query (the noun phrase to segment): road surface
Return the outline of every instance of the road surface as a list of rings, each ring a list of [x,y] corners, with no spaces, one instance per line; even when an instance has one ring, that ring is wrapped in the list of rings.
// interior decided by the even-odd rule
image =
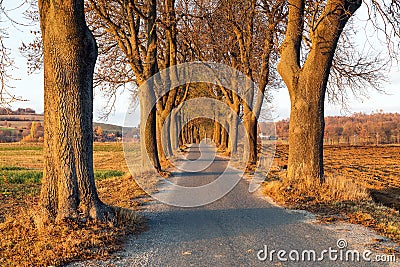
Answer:
[[[242,179],[235,188],[221,199],[205,206],[194,208],[184,208],[172,207],[155,201],[150,203],[145,210],[145,214],[149,219],[149,230],[129,240],[123,251],[119,253],[119,259],[102,262],[96,261],[76,263],[70,266],[390,266],[386,264],[360,262],[330,261],[328,253],[324,253],[324,261],[300,261],[304,252],[304,258],[308,260],[307,251],[314,250],[316,254],[316,258],[320,258],[322,250],[338,250],[337,241],[345,237],[350,231],[341,231],[331,230],[310,220],[309,214],[291,211],[274,206],[258,195],[248,192],[248,183]],[[228,160],[217,157],[209,167],[199,173],[174,173],[173,182],[185,186],[196,186],[209,183],[217,178],[226,168]],[[276,251],[271,262],[269,257],[263,261],[258,258],[257,253],[261,258],[265,257],[264,248],[268,248],[268,257],[272,250],[284,250],[288,253],[292,250],[296,250],[299,254],[299,261],[290,260],[288,254],[281,256],[289,261],[279,261]],[[199,157],[198,146],[192,145],[187,158],[193,160]],[[348,239],[348,247],[342,251],[355,248]],[[291,252],[292,258],[296,258],[296,252]],[[160,191],[168,192],[168,186]],[[231,170],[232,175],[237,175],[235,170]]]

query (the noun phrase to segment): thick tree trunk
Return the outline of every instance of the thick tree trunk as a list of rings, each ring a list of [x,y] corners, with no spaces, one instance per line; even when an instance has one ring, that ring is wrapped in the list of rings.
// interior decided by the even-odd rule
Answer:
[[[40,198],[41,219],[43,223],[58,221],[62,221],[68,218],[76,218],[80,216],[104,221],[113,217],[112,209],[100,202],[95,186],[93,168],[93,136],[92,128],[93,106],[93,76],[94,68],[97,57],[97,46],[93,36],[86,25],[84,14],[84,1],[51,1],[39,0],[40,19],[43,41],[44,63],[44,107],[44,173]]]
[[[280,50],[281,59],[278,65],[278,70],[288,88],[291,100],[291,113],[289,133],[289,155],[287,179],[291,181],[306,181],[310,184],[324,181],[323,162],[324,111],[324,103],[326,88],[333,57],[335,52],[339,37],[350,16],[361,6],[362,0],[353,1],[347,0],[329,0],[323,10],[310,33],[312,47],[303,65],[300,65],[301,42],[303,37],[305,9],[305,0],[290,0],[289,8],[288,24],[285,39]]]
[[[190,143],[189,137],[190,123],[185,124],[184,120],[182,123],[184,125],[181,131],[182,141],[182,145],[185,145]]]
[[[184,134],[185,138],[185,144],[190,144],[191,142],[191,137],[190,133],[191,127],[188,125],[185,129],[185,136]]]
[[[183,146],[186,142],[185,141],[185,136],[184,129],[182,129],[179,134],[179,146]]]
[[[154,167],[157,171],[161,171],[160,161],[158,156],[156,132],[157,125],[156,112],[156,108],[153,104],[155,100],[154,92],[152,88],[147,88],[141,87],[140,94],[140,116],[141,114],[140,133],[141,150],[142,160],[142,168],[149,169]],[[147,109],[151,109],[150,111]]]
[[[317,81],[311,82],[300,79],[297,88],[293,88],[293,94],[291,98],[291,109],[289,129],[289,146],[288,169],[288,178],[291,180],[296,180],[307,181],[310,185],[314,181],[323,181],[324,174],[323,165],[323,147],[324,125],[324,96],[315,85]],[[313,73],[303,73],[302,76],[313,77]],[[306,96],[306,91],[315,93]]]
[[[190,124],[187,124],[185,128],[185,136],[184,134],[185,138],[185,144],[190,144],[191,142],[191,135],[190,133],[191,129]]]

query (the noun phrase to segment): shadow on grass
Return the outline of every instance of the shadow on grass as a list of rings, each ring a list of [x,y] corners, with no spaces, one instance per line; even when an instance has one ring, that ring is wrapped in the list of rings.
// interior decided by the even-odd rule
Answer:
[[[370,190],[370,194],[373,200],[377,203],[398,210],[396,211],[400,211],[400,188],[388,187],[390,188],[386,188],[378,190],[374,189]]]

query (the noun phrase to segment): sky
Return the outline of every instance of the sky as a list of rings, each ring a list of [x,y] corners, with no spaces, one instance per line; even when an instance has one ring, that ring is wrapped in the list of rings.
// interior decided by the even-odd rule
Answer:
[[[14,87],[10,91],[15,95],[27,100],[28,101],[12,103],[11,108],[28,107],[35,109],[37,113],[42,113],[44,109],[43,104],[43,72],[27,75],[27,68],[26,59],[21,55],[18,50],[22,42],[28,43],[32,36],[29,32],[31,28],[22,26],[15,27],[10,25],[6,25],[9,35],[5,42],[6,46],[11,47],[11,55],[15,62],[15,67],[11,73],[15,79],[10,84]],[[350,115],[355,112],[363,112],[368,114],[374,111],[382,109],[385,112],[400,112],[400,66],[393,66],[388,74],[388,82],[381,86],[385,90],[385,94],[378,93],[372,89],[367,89],[369,92],[369,98],[357,99],[351,96],[348,104],[349,110],[344,111],[340,105],[333,105],[326,102],[325,112],[326,116],[337,115]],[[94,120],[98,122],[104,122],[123,126],[125,115],[131,99],[129,93],[125,92],[118,94],[114,110],[110,115],[107,121],[100,120],[101,115],[106,103],[100,91],[96,89],[94,103]],[[290,101],[287,89],[283,88],[274,93],[273,106],[275,110],[273,114],[276,120],[285,119],[289,117],[290,111]],[[17,11],[13,11],[13,18],[20,16]],[[6,4],[15,3],[11,0],[5,1],[6,6],[13,6]],[[136,124],[139,123],[139,114],[138,119]],[[386,47],[381,47],[383,51]],[[377,51],[380,51],[378,46]],[[3,28],[5,26],[0,24]]]

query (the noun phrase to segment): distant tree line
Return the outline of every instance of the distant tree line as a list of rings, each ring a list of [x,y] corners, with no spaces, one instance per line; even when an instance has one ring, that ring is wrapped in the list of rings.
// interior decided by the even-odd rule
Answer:
[[[325,127],[324,144],[341,144],[360,145],[383,144],[400,144],[400,113],[384,113],[380,110],[371,114],[359,113],[355,113],[350,116],[330,116],[325,118]],[[276,131],[280,139],[288,140],[289,120],[281,120],[276,123]]]
[[[19,108],[15,110],[12,110],[9,108],[0,107],[0,115],[35,115],[36,113],[37,112],[33,109],[29,108]]]
[[[26,143],[31,142],[43,142],[44,130],[41,122],[34,121],[28,122],[22,124],[14,125],[16,123],[5,121],[0,121],[0,143],[17,142],[22,142]]]
[[[0,143],[20,142],[24,143],[35,142],[43,142],[44,133],[44,129],[42,123],[37,121],[27,122],[23,125],[16,125],[12,122],[4,121],[0,121]],[[122,141],[122,131],[117,131],[103,130],[101,126],[97,126],[93,125],[93,141],[98,142],[118,142]],[[139,137],[138,128],[133,127],[130,132],[126,133],[126,136],[135,138],[139,141]]]
[[[97,142],[113,142],[122,141],[122,132],[120,131],[109,131],[103,130],[103,128],[99,125],[93,127],[93,140]]]

